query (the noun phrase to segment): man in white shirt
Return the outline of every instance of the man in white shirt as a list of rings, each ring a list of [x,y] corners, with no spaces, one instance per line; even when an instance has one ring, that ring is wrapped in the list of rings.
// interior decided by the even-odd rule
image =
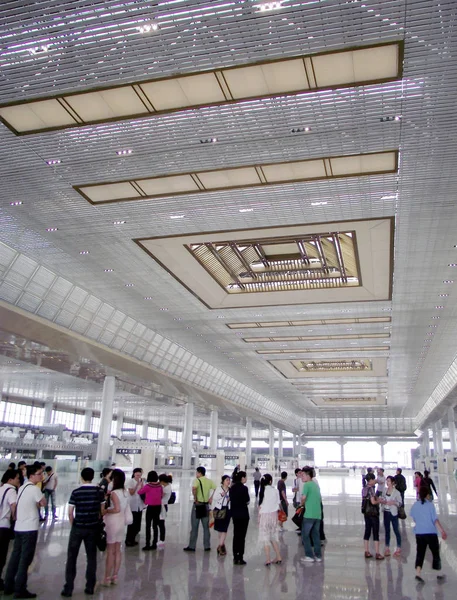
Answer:
[[[0,590],[4,590],[4,583],[1,577],[6,561],[8,551],[9,543],[11,539],[11,520],[15,518],[16,503],[17,495],[17,489],[20,485],[20,477],[19,470],[13,469],[8,469],[4,474],[1,480],[2,486],[0,489]]]
[[[52,504],[52,516],[53,520],[57,520],[56,509],[56,491],[58,483],[58,479],[56,474],[53,470],[51,466],[46,466],[45,471],[45,477],[43,481],[43,487],[44,495],[46,500],[45,515],[45,521],[48,517],[49,504]]]
[[[19,490],[16,505],[15,537],[13,550],[8,565],[5,578],[4,591],[6,595],[13,593],[15,599],[35,598],[37,594],[27,591],[27,583],[28,569],[33,560],[37,542],[39,525],[39,514],[37,509],[46,505],[45,498],[36,484],[42,480],[42,467],[35,465],[27,465],[27,481]]]
[[[384,475],[384,469],[380,468],[377,471],[377,496],[381,496],[384,492],[386,487],[385,484],[386,479]]]
[[[133,519],[133,523],[127,527],[125,546],[136,546],[138,543],[135,538],[141,530],[142,512],[145,505],[144,504],[138,494],[138,492],[144,485],[144,480],[142,477],[143,469],[138,467],[133,469],[131,481],[130,479],[126,486],[130,496],[130,507],[132,511]]]

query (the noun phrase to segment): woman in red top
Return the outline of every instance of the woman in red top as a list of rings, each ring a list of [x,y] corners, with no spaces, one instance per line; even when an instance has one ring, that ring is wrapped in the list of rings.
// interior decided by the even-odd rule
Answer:
[[[147,505],[146,512],[146,545],[142,551],[156,550],[157,548],[159,522],[162,504],[163,488],[159,481],[157,472],[153,470],[148,473],[147,478],[147,483],[139,490],[138,494],[144,498],[143,502]],[[153,530],[153,542],[151,546],[151,523]]]

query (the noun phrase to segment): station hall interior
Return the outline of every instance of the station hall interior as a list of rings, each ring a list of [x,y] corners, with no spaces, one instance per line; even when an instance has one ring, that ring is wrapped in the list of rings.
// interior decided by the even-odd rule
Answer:
[[[457,380],[457,191],[455,89],[457,73],[456,3],[451,0],[70,0],[2,0],[0,10],[0,463],[43,460],[60,474],[58,522],[42,527],[29,585],[50,599],[59,597],[69,531],[66,503],[84,465],[99,470],[114,463],[130,477],[133,467],[173,474],[178,501],[169,514],[169,544],[156,557],[128,548],[117,588],[96,591],[100,599],[273,598],[404,600],[452,599],[457,581],[456,430]],[[414,503],[413,472],[429,470],[438,488],[436,508],[450,535],[440,546],[447,583],[418,586],[414,578],[415,535],[406,523],[403,560],[367,564],[363,556],[363,517],[360,513],[361,471],[368,466],[384,468],[387,475],[402,467],[407,479],[406,510]],[[303,551],[289,518],[281,543],[286,557],[280,569],[265,575],[256,526],[257,513],[252,476],[255,467],[277,479],[285,469],[290,502],[294,468],[306,465],[317,467],[328,531],[325,562],[308,570],[299,562]],[[246,469],[251,497],[247,563],[244,574],[214,554],[183,555],[191,516],[191,483],[197,466],[205,466],[215,482],[238,465]],[[84,568],[79,566],[78,579],[82,597]]]

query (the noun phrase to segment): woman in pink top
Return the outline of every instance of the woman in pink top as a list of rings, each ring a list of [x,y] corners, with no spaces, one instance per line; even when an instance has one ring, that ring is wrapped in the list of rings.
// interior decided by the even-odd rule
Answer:
[[[416,471],[414,474],[414,480],[413,478],[414,483],[414,487],[416,490],[416,498],[419,499],[419,490],[421,486],[421,481],[422,483],[423,476],[421,472]]]
[[[162,504],[163,488],[159,481],[158,475],[156,471],[150,471],[147,476],[147,483],[140,489],[138,493],[142,498],[147,507],[146,510],[146,545],[142,551],[156,550],[157,548],[159,522]],[[151,546],[151,523],[153,528],[153,542]]]

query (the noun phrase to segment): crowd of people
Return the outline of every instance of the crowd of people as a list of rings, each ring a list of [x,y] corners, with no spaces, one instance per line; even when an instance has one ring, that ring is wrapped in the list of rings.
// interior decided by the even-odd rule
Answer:
[[[123,547],[137,546],[142,524],[142,515],[145,510],[145,552],[153,551],[165,544],[167,512],[170,504],[175,503],[176,495],[172,488],[173,476],[150,470],[145,480],[142,468],[134,468],[130,480],[120,468],[106,468],[100,475],[100,482],[94,483],[95,471],[87,466],[81,472],[81,485],[73,490],[68,501],[68,516],[71,527],[68,544],[64,586],[61,592],[62,597],[72,597],[80,546],[84,543],[87,560],[85,594],[93,594],[96,583],[97,549],[105,550],[105,568],[102,586],[116,585],[123,558]],[[36,598],[27,588],[28,569],[34,558],[40,523],[50,518],[57,520],[55,497],[59,479],[51,467],[37,461],[31,465],[11,463],[1,479],[0,496],[0,590],[17,598]],[[198,466],[192,485],[191,531],[185,552],[196,552],[200,522],[203,530],[203,549],[211,551],[211,527],[217,534],[217,554],[221,557],[227,556],[226,538],[231,523],[233,530],[232,552],[234,565],[245,565],[245,542],[250,520],[250,499],[246,472],[236,468],[232,476],[223,475],[218,486],[206,476],[206,468]],[[392,556],[401,557],[402,539],[398,520],[406,518],[404,496],[407,486],[401,469],[385,478],[383,469],[368,468],[363,472],[362,507],[365,522],[364,545],[365,559],[383,560],[391,555],[391,529],[397,542]],[[289,474],[283,471],[275,484],[271,473],[261,474],[257,467],[254,473],[255,500],[258,507],[258,542],[265,554],[265,567],[282,563],[280,536],[289,511],[286,483]],[[303,563],[318,563],[322,561],[322,546],[325,542],[323,504],[320,490],[313,467],[296,468],[292,490],[295,513],[293,519],[304,548]],[[423,582],[421,574],[427,547],[432,551],[434,570],[441,571],[438,530],[444,540],[447,536],[436,514],[432,499],[437,487],[426,470],[423,477],[418,471],[413,479],[418,498],[409,513],[415,524],[416,546],[416,580]],[[381,510],[385,537],[384,552],[380,550],[380,537]],[[1,578],[7,560],[8,548],[13,538],[14,542],[3,582]],[[374,555],[370,549],[371,537],[374,544]]]
[[[390,556],[391,526],[396,539],[396,546],[393,557],[401,557],[402,537],[399,526],[399,519],[407,519],[404,497],[407,486],[406,481],[401,468],[397,469],[396,474],[385,477],[383,469],[377,469],[377,475],[371,467],[362,472],[363,485],[362,494],[362,511],[365,521],[364,544],[366,559],[374,558],[380,561]],[[424,583],[422,576],[422,570],[427,548],[430,548],[433,557],[432,568],[437,571],[441,571],[441,564],[438,531],[441,535],[443,540],[447,540],[447,534],[437,516],[435,507],[433,503],[433,490],[437,496],[436,488],[428,470],[424,471],[424,475],[415,471],[413,481],[416,492],[416,501],[411,508],[410,516],[413,520],[416,540],[415,578],[420,583]],[[380,553],[380,514],[382,508],[385,539],[384,553]],[[374,556],[370,550],[370,541],[372,537],[374,546]],[[438,580],[443,579],[444,575],[438,574]]]

